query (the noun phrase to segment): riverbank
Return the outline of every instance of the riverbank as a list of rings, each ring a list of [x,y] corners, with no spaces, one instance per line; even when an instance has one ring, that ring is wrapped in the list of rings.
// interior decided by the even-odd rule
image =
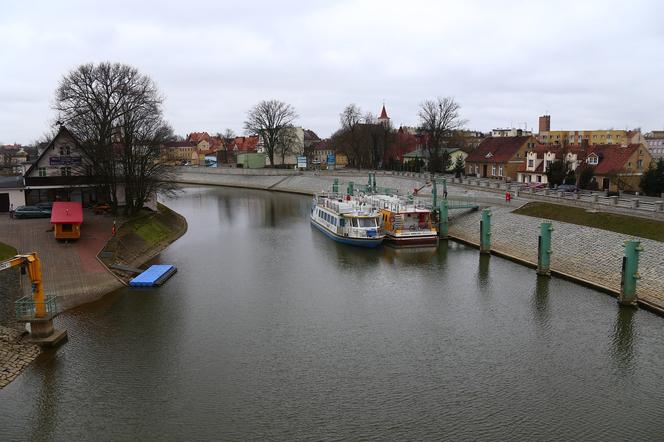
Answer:
[[[125,284],[135,275],[112,267],[117,264],[130,267],[140,267],[156,256],[172,243],[186,233],[188,227],[186,219],[163,204],[158,204],[158,211],[145,213],[138,217],[124,222],[118,227],[116,235],[109,240],[98,255],[101,262]]]
[[[582,283],[615,296],[620,290],[623,243],[634,236],[556,221],[554,227],[551,269],[554,274]],[[492,207],[492,251],[496,254],[516,261],[528,266],[537,266],[537,240],[541,219],[513,213],[513,210],[529,202],[526,198],[512,198],[511,204],[507,204],[502,196],[494,192],[472,191],[465,186],[447,185],[449,199],[457,197],[471,198],[480,205]],[[366,174],[346,173],[337,175],[327,174],[287,175],[283,176],[228,173],[206,173],[184,172],[178,174],[177,182],[190,184],[215,185],[308,194],[330,189],[335,179],[339,179],[339,189],[345,189],[348,182],[363,183],[367,181]],[[639,237],[644,248],[640,261],[639,272],[641,276],[637,288],[640,305],[659,314],[664,314],[664,289],[661,283],[661,277],[664,273],[664,264],[659,257],[664,256],[664,243]],[[450,238],[472,245],[479,245],[479,212],[466,212],[456,213],[452,210],[451,215]],[[426,181],[419,177],[400,177],[388,175],[381,175],[376,178],[379,186],[394,188],[405,194],[423,185]],[[430,195],[431,189],[426,187],[420,191],[420,195]]]
[[[123,286],[128,276],[121,273],[114,274],[98,256],[111,251],[113,259],[138,268],[157,255],[186,232],[188,223],[182,216],[160,203],[158,211],[121,223],[116,236],[112,237],[113,217],[86,212],[81,237],[77,242],[58,242],[53,238],[49,220],[41,219],[18,220],[14,219],[0,219],[0,239],[7,243],[16,244],[19,253],[37,252],[42,264],[42,276],[46,294],[57,296],[58,311],[62,311],[95,301]],[[0,285],[3,296],[0,305],[0,322],[6,326],[0,325],[0,389],[8,384],[40,354],[40,347],[21,341],[25,331],[14,321],[14,301],[29,294],[29,284],[21,283],[19,269],[10,269],[0,273]],[[16,254],[14,247],[8,246],[2,250]]]

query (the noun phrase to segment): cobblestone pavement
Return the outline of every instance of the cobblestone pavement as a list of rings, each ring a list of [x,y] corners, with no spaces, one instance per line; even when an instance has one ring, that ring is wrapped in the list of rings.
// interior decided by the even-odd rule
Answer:
[[[49,219],[11,219],[5,214],[0,215],[0,241],[14,246],[20,253],[37,252],[42,262],[42,271],[45,291],[46,295],[56,295],[59,310],[63,310],[72,306],[93,301],[123,285],[105,269],[95,257],[110,236],[113,219],[108,216],[95,215],[86,210],[79,240],[71,242],[59,242],[53,236],[52,227]],[[8,293],[10,290],[0,290],[0,296],[9,296],[20,297],[15,293]],[[29,294],[29,286],[27,279],[23,279],[23,288],[25,295]]]
[[[620,291],[622,259],[624,252],[624,241],[635,238],[626,235],[557,221],[553,221],[551,269],[606,287],[614,291]],[[491,228],[492,249],[535,264],[537,263],[537,249],[540,223],[545,220],[512,213],[513,207],[492,207]],[[644,249],[640,256],[639,272],[641,277],[637,284],[637,294],[640,298],[664,308],[664,243],[638,237]],[[450,224],[449,235],[475,244],[479,244],[479,227],[481,211],[457,215]]]
[[[0,389],[10,383],[28,365],[39,355],[40,351],[39,347],[35,345],[20,342],[21,332],[8,328],[0,326]]]

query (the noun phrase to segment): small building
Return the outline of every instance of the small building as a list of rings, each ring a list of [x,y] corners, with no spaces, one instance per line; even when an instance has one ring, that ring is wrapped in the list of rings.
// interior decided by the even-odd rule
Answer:
[[[650,152],[654,160],[664,159],[664,131],[653,131],[645,134],[644,138]]]
[[[417,162],[421,160],[425,166],[428,166],[429,158],[429,152],[425,149],[417,149],[403,155],[403,163],[406,164],[413,162]],[[469,154],[458,148],[441,148],[441,155],[445,152],[449,153],[450,162],[446,170],[449,172],[454,170],[455,165],[459,157],[463,163]]]
[[[54,226],[54,235],[56,239],[61,240],[78,239],[80,236],[80,227],[83,221],[83,217],[82,204],[79,202],[54,202],[52,207],[51,218],[51,222]]]
[[[237,167],[252,169],[265,168],[267,160],[267,155],[263,153],[254,153],[248,152],[246,153],[241,153],[237,154]]]
[[[9,211],[12,206],[15,210],[19,206],[25,205],[25,197],[23,180],[23,176],[9,176],[7,177],[0,177],[0,213]]]

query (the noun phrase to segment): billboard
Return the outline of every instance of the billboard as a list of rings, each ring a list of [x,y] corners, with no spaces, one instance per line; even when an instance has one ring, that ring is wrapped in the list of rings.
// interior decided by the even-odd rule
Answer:
[[[327,157],[327,164],[329,165],[333,165],[336,163],[335,154],[328,154]]]
[[[297,159],[297,167],[300,168],[306,168],[307,166],[307,160],[306,156],[298,156]]]
[[[50,156],[49,159],[49,166],[65,166],[82,165],[82,158],[79,156]]]

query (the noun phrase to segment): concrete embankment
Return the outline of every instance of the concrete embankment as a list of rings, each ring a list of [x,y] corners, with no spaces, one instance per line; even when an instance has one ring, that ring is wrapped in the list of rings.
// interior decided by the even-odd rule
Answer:
[[[613,295],[620,292],[623,243],[631,237],[623,234],[554,221],[553,252],[551,266],[552,273],[593,287]],[[492,252],[529,266],[536,266],[539,226],[542,220],[512,213],[514,209],[528,201],[520,198],[513,199],[509,205],[504,201],[503,196],[494,192],[484,192],[464,186],[448,185],[449,198],[453,199],[458,196],[469,197],[482,206],[490,206],[492,210]],[[340,189],[345,189],[347,182],[366,183],[366,174],[353,173],[329,174],[290,174],[286,176],[263,175],[258,172],[247,171],[243,174],[207,171],[202,173],[192,172],[180,172],[177,180],[182,183],[229,186],[310,194],[323,190],[329,190],[335,178],[339,180]],[[639,272],[641,276],[637,291],[641,305],[660,314],[664,313],[664,286],[660,277],[664,274],[664,243],[640,238],[644,248],[640,261]],[[451,211],[450,237],[459,241],[477,246],[479,242],[479,212],[457,212]],[[426,183],[423,178],[379,175],[377,179],[379,186],[395,188],[404,193],[410,192]],[[430,188],[423,188],[421,194],[430,196]]]

